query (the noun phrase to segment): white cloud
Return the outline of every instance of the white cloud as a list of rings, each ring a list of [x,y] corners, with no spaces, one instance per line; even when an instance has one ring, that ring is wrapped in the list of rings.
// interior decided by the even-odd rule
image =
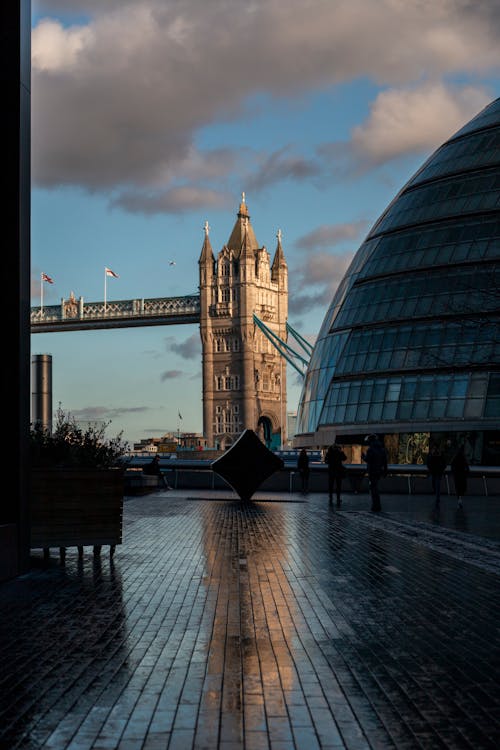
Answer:
[[[59,23],[50,19],[43,19],[32,34],[32,67],[39,72],[54,72],[65,70],[75,69],[79,59],[79,53],[84,50],[89,50],[94,42],[94,36],[91,27],[74,27],[64,30]]]
[[[358,161],[370,164],[379,164],[400,156],[415,152],[430,151],[436,148],[492,100],[483,88],[470,86],[460,87],[447,87],[440,82],[409,89],[395,89],[382,92],[378,95],[371,108],[370,116],[364,123],[353,130],[351,144],[354,155]]]

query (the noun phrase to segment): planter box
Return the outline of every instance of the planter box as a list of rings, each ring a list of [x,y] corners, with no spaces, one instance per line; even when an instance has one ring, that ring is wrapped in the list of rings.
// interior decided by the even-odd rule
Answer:
[[[59,547],[62,556],[66,547],[77,546],[81,555],[85,546],[93,546],[95,553],[100,551],[101,545],[109,545],[112,555],[116,544],[122,543],[122,523],[124,484],[122,469],[53,469],[37,468],[32,470],[32,482],[30,506],[30,545],[31,549],[42,548],[47,556],[51,547]]]

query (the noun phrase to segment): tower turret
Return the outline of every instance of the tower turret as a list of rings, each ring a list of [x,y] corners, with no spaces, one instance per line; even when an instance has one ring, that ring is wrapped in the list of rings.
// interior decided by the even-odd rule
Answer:
[[[202,376],[203,398],[203,415],[204,433],[209,446],[213,446],[213,426],[212,422],[214,387],[213,378],[213,345],[212,322],[210,310],[214,297],[214,280],[216,269],[215,260],[209,236],[209,225],[207,220],[204,226],[204,240],[199,260],[200,296],[200,333],[202,344]]]

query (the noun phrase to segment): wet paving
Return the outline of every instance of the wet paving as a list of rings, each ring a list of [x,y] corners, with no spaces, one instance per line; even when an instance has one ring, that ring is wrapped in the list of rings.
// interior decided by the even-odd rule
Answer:
[[[370,514],[367,496],[347,498],[341,511],[329,507],[325,495],[258,495],[248,504],[218,492],[172,492],[125,500],[123,541],[111,559],[105,547],[99,559],[86,547],[83,560],[70,548],[63,566],[54,549],[48,567],[36,552],[31,573],[0,586],[0,750],[241,750],[299,750],[451,748],[500,748],[500,498],[467,498],[464,510],[458,513],[452,498],[443,498],[440,516],[434,514],[430,498],[391,497],[383,500],[383,514]]]

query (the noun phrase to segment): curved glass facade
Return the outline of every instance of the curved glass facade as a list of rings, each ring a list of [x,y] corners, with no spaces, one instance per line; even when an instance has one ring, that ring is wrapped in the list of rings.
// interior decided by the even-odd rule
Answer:
[[[380,217],[357,252],[326,313],[306,375],[298,409],[295,445],[327,445],[335,437],[377,432],[381,434],[484,431],[499,430],[500,419],[500,99],[495,100],[435,152],[412,177]]]

